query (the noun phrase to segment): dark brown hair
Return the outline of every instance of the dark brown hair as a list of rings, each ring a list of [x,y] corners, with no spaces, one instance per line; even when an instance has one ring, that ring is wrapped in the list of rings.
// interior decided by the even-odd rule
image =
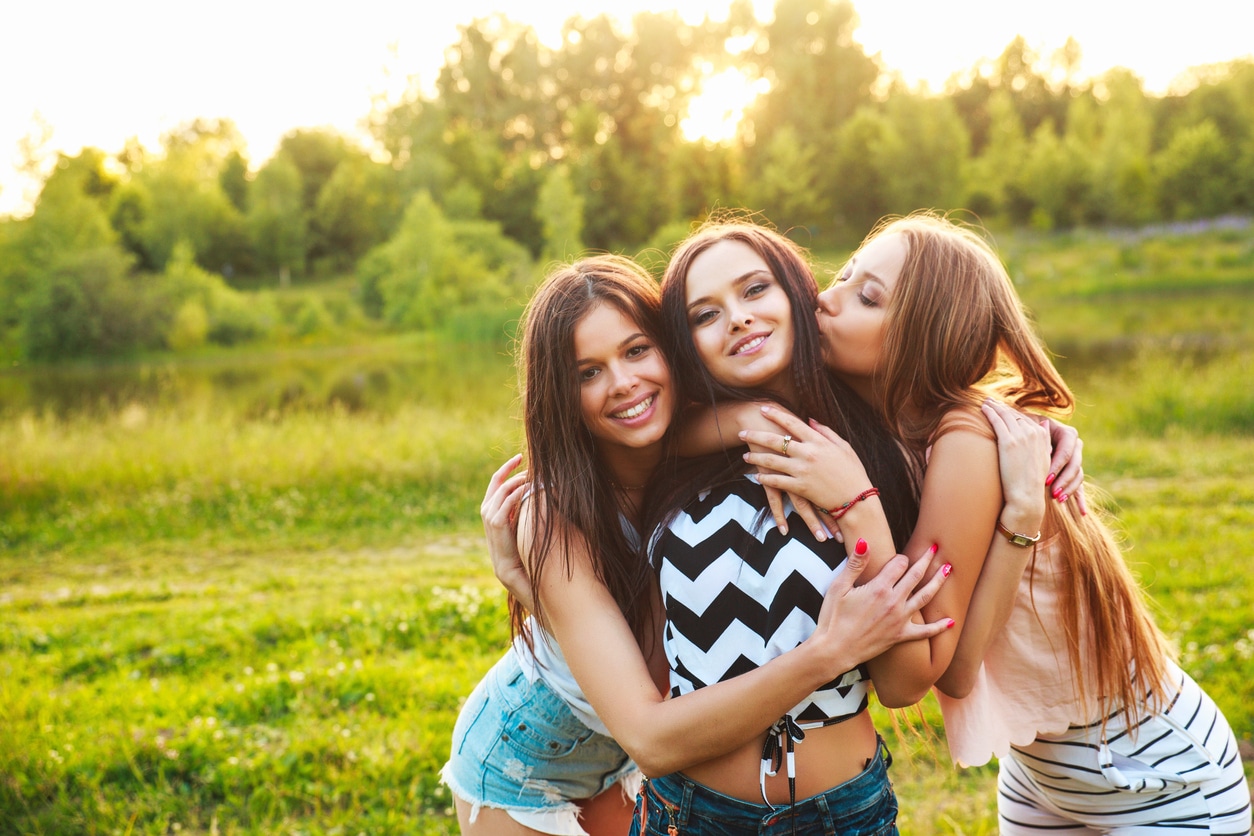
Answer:
[[[623,529],[618,495],[582,416],[573,336],[580,321],[599,304],[610,304],[633,322],[662,350],[659,289],[655,281],[632,260],[610,254],[586,258],[555,269],[535,292],[524,313],[518,363],[523,399],[531,500],[542,504],[534,518],[543,522],[530,554],[532,580],[535,588],[553,550],[566,555],[575,538],[585,539],[597,578],[605,584],[644,647],[652,637],[652,575],[642,554]],[[523,608],[511,599],[511,628],[531,645]],[[538,595],[535,616],[542,617]]]
[[[731,240],[747,244],[764,260],[789,299],[794,337],[794,352],[790,370],[798,403],[782,404],[804,420],[811,418],[839,432],[857,452],[873,483],[880,488],[883,505],[897,545],[904,546],[918,517],[918,491],[906,458],[887,427],[876,418],[874,411],[828,371],[824,364],[821,337],[816,320],[818,290],[813,271],[802,247],[776,230],[744,214],[728,213],[709,219],[678,246],[667,267],[662,283],[662,315],[673,376],[682,398],[689,402],[711,404],[732,400],[761,399],[780,400],[777,394],[728,386],[714,379],[697,353],[687,312],[687,275],[695,258],[717,242]],[[656,501],[650,498],[650,518],[658,521],[674,511],[697,488],[744,472],[745,466],[738,454],[711,457],[707,463],[673,469]]]

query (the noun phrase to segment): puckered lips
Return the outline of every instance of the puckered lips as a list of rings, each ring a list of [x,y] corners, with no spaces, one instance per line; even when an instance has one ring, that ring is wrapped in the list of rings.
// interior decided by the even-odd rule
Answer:
[[[770,332],[758,332],[746,336],[734,343],[729,353],[732,356],[739,356],[752,354],[758,351],[771,335]]]
[[[620,409],[610,413],[610,417],[616,420],[633,424],[641,423],[648,420],[652,413],[658,394],[654,391],[641,396]]]

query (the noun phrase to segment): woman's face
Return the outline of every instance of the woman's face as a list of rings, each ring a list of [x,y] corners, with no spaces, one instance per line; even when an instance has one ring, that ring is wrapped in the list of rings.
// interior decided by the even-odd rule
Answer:
[[[817,317],[824,348],[824,357],[826,366],[860,392],[869,392],[871,379],[880,368],[888,304],[897,285],[908,251],[905,235],[894,233],[876,237],[857,252],[829,288],[820,293]]]
[[[748,244],[735,240],[721,240],[708,247],[691,262],[686,279],[686,313],[695,348],[710,374],[719,382],[734,387],[778,390],[787,385],[794,344],[794,337],[789,298],[763,258]]]
[[[669,426],[674,410],[674,396],[669,368],[660,349],[639,325],[612,304],[599,302],[579,321],[574,332],[574,348],[583,420],[598,444],[638,449],[660,442]]]

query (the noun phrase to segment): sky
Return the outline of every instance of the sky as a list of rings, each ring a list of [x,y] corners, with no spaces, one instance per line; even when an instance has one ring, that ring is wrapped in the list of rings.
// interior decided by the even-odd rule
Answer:
[[[725,16],[729,0],[456,0],[363,0],[296,3],[292,0],[218,0],[214,4],[167,0],[44,0],[40,2],[0,1],[0,215],[25,213],[39,185],[18,173],[21,139],[50,131],[41,148],[48,156],[92,146],[115,154],[130,136],[155,150],[164,131],[197,117],[233,119],[243,135],[254,166],[269,159],[283,134],[298,127],[331,127],[353,135],[375,99],[395,100],[412,77],[429,89],[459,26],[498,10],[534,27],[542,40],[555,44],[562,21],[576,14],[627,16],[636,11],[674,9],[690,19]],[[1150,92],[1163,93],[1178,74],[1192,66],[1254,56],[1254,4],[1245,0],[1191,0],[1183,13],[1115,0],[1053,0],[1049,4],[1017,0],[853,0],[862,23],[854,38],[911,82],[925,81],[939,91],[948,75],[997,56],[1017,34],[1046,55],[1074,36],[1082,50],[1081,74],[1093,76],[1118,65],[1134,70]],[[773,0],[754,0],[759,19],[770,18]]]

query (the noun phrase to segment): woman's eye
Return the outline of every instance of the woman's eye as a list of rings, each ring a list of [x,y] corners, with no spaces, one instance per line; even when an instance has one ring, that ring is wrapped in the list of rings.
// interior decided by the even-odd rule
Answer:
[[[627,351],[626,354],[628,358],[637,358],[647,353],[651,348],[651,346],[647,344],[639,344],[630,347]]]
[[[745,291],[745,295],[750,297],[759,295],[767,289],[768,285],[764,283],[755,283],[748,286]]]
[[[579,376],[580,383],[591,381],[590,380],[594,379],[599,372],[599,369],[593,368],[588,368],[580,371]]]
[[[878,305],[877,300],[867,296],[863,291],[859,291],[858,298],[861,304],[867,307],[874,307]]]
[[[716,316],[716,312],[711,310],[698,312],[692,319],[694,325],[702,325],[712,320]]]

